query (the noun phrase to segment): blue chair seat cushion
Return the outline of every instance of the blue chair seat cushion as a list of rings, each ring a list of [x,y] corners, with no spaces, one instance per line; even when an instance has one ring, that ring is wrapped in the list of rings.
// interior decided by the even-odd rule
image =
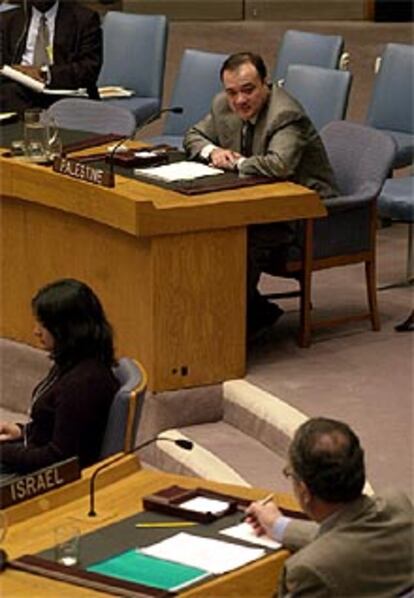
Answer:
[[[394,168],[402,168],[411,165],[414,161],[414,135],[412,134],[399,131],[380,129],[385,132],[390,134],[394,139],[397,145],[397,150],[395,159],[393,165]]]
[[[390,218],[394,220],[405,222],[414,222],[414,176],[402,177],[387,180],[378,199],[378,208],[379,214],[383,217]]]

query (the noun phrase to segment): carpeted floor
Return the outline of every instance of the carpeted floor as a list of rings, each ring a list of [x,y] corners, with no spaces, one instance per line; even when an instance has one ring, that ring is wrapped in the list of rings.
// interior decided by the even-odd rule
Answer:
[[[414,333],[395,333],[394,326],[406,317],[413,306],[412,287],[380,291],[378,295],[382,328],[380,332],[371,332],[369,322],[354,323],[314,333],[310,349],[300,349],[295,342],[299,317],[297,300],[291,299],[280,302],[287,312],[276,326],[250,350],[247,376],[247,380],[272,393],[310,416],[322,415],[342,419],[351,424],[359,434],[365,448],[370,482],[377,491],[386,486],[402,487],[414,497],[414,412],[413,408],[414,386]],[[314,278],[313,304],[315,313],[320,316],[361,310],[365,306],[366,298],[363,266],[356,265],[317,273]],[[380,283],[403,280],[406,254],[406,226],[400,224],[378,231],[378,278]],[[279,290],[290,283],[264,276],[262,283],[263,290]]]
[[[414,333],[398,334],[393,326],[406,317],[413,306],[412,288],[383,291],[379,295],[382,330],[376,333],[371,331],[368,323],[359,323],[317,333],[310,349],[299,349],[295,342],[298,318],[297,305],[294,300],[282,303],[287,312],[275,329],[264,339],[250,350],[247,379],[311,415],[329,415],[346,420],[357,430],[366,449],[369,478],[375,490],[391,485],[402,488],[414,495],[414,454],[413,375]],[[278,45],[284,30],[291,28],[326,33],[339,33],[344,36],[346,49],[350,53],[353,82],[347,119],[364,122],[374,77],[373,69],[376,56],[380,55],[386,42],[412,43],[412,24],[383,24],[352,22],[278,22],[176,22],[170,24],[164,103],[167,107],[176,72],[183,50],[188,47],[220,52],[233,52],[245,49],[262,53],[270,69],[274,64]],[[318,273],[315,277],[313,302],[319,313],[341,313],[362,306],[366,300],[364,276],[362,265]],[[406,252],[406,227],[402,224],[379,230],[378,237],[379,256],[378,275],[380,283],[401,280],[405,274]],[[286,283],[266,278],[263,283],[266,288],[280,288]],[[156,134],[160,129],[159,122],[147,130],[146,135]]]

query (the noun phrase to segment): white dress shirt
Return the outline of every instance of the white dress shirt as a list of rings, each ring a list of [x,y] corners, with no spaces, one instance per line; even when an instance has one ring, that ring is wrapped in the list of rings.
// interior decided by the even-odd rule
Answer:
[[[53,64],[53,47],[56,17],[59,3],[59,0],[57,0],[47,12],[42,13],[33,6],[32,9],[32,15],[28,31],[25,49],[22,56],[21,64],[24,65],[29,66],[33,65],[34,55],[34,51],[41,17],[43,13],[46,18],[47,26],[49,31],[50,51],[49,60],[50,58],[50,64]]]

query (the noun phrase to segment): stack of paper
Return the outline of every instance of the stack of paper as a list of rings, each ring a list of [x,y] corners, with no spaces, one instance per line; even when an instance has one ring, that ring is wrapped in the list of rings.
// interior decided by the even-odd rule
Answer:
[[[221,530],[220,533],[224,535],[251,543],[267,547],[268,548],[276,550],[282,548],[282,544],[264,535],[258,537],[254,532],[251,526],[247,523],[240,523],[240,524]]]
[[[172,164],[143,169],[135,169],[133,173],[159,179],[168,182],[172,182],[182,180],[195,180],[195,179],[207,176],[215,176],[223,173],[224,171],[220,169],[211,167],[200,163],[189,161],[181,161]]]
[[[98,88],[99,95],[101,99],[106,99],[119,98],[130,97],[134,95],[134,91],[125,88],[120,86],[104,86]]]
[[[222,541],[181,532],[167,539],[148,547],[141,549],[141,552],[154,557],[171,561],[202,569],[214,574],[221,574],[245,565],[260,558],[265,555],[264,549],[246,547],[239,545]]]

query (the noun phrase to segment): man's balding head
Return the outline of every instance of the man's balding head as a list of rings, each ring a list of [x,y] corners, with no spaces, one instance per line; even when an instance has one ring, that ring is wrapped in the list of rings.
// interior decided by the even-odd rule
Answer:
[[[305,483],[311,493],[316,497],[330,503],[341,503],[353,501],[362,493],[365,481],[364,453],[358,438],[348,425],[342,422],[325,418],[312,418],[306,422],[297,430],[289,450],[289,460],[295,477]]]

